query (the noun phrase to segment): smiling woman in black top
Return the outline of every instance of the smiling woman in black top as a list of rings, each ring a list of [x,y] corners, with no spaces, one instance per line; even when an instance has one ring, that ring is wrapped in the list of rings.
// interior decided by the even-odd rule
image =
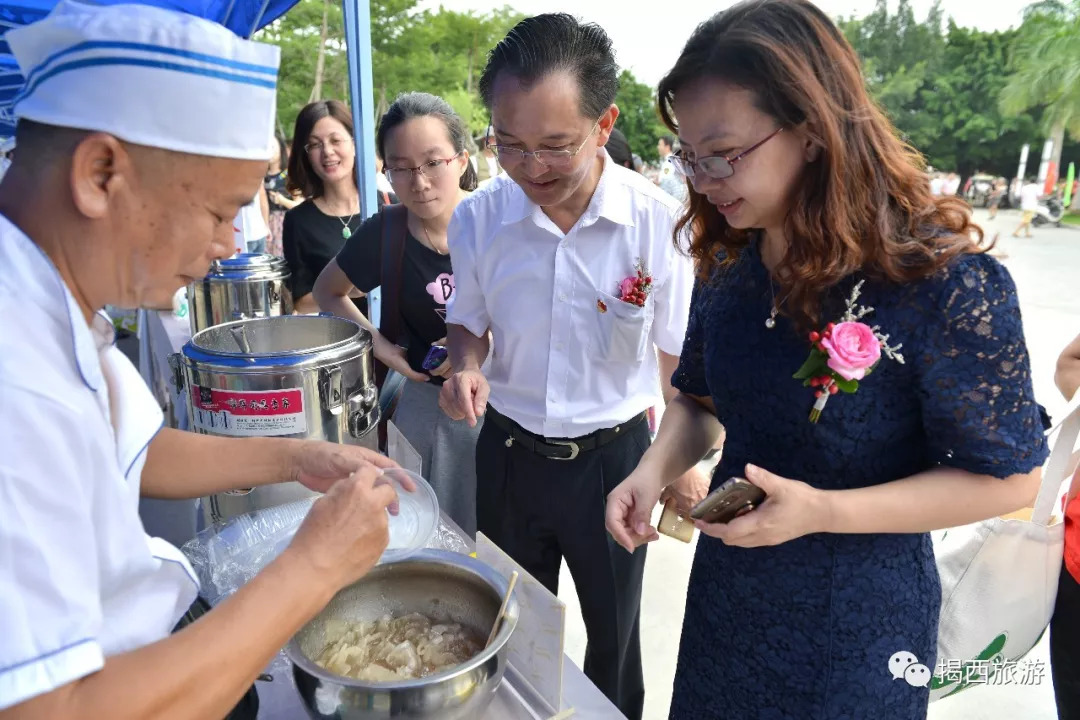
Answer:
[[[336,256],[350,236],[358,230],[362,222],[355,170],[355,150],[351,111],[337,100],[310,102],[297,117],[287,179],[289,191],[302,193],[306,200],[285,214],[282,236],[284,256],[291,272],[290,288],[297,314],[318,312],[319,308],[311,294],[316,279],[325,266]],[[364,313],[367,309],[366,299],[356,303]]]
[[[465,145],[468,130],[444,99],[425,93],[408,93],[397,98],[382,119],[375,139],[379,153],[385,160],[385,172],[406,211],[407,220],[400,274],[397,280],[398,336],[395,343],[381,334],[349,301],[349,297],[368,292],[381,284],[383,226],[388,214],[385,209],[361,224],[336,257],[328,263],[315,284],[314,295],[322,308],[359,323],[372,332],[374,356],[387,366],[410,380],[392,419],[423,459],[423,473],[435,490],[442,508],[470,535],[475,533],[475,444],[480,426],[469,428],[467,423],[450,421],[438,408],[439,385],[454,371],[447,360],[430,371],[423,364],[433,345],[445,345],[445,309],[454,291],[453,269],[447,246],[447,228],[457,204],[477,182]],[[384,289],[384,314],[388,303]]]

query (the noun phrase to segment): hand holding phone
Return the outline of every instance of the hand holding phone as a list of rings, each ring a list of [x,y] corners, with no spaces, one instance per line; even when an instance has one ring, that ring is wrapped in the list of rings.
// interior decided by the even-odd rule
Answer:
[[[444,346],[432,344],[425,358],[422,363],[422,367],[429,372],[435,370],[445,362],[448,357],[448,351]]]
[[[680,513],[674,499],[669,498],[664,504],[660,520],[657,526],[657,532],[687,543],[692,541],[694,530],[693,521]]]
[[[711,524],[718,523],[728,523],[736,517],[752,510],[764,502],[766,495],[759,487],[742,478],[730,478],[691,509],[691,518]]]

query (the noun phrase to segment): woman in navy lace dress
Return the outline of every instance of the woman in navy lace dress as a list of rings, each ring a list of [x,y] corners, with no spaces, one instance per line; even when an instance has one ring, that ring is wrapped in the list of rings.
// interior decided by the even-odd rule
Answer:
[[[657,440],[634,473],[608,497],[608,528],[627,549],[657,537],[648,520],[662,489],[706,453],[724,426],[729,436],[712,487],[732,477],[746,478],[767,492],[765,503],[725,525],[702,525],[688,594],[671,717],[680,720],[911,720],[925,717],[936,647],[940,586],[928,532],[1010,512],[1033,502],[1046,453],[1014,284],[1000,263],[979,251],[968,208],[957,198],[932,198],[920,162],[868,98],[854,53],[828,17],[804,0],[758,0],[725,10],[698,28],[660,88],[662,114],[683,145],[678,162],[694,190],[684,222],[701,272],[675,385],[682,393],[667,409]],[[809,357],[813,342],[830,362],[809,372],[810,386],[792,377]]]

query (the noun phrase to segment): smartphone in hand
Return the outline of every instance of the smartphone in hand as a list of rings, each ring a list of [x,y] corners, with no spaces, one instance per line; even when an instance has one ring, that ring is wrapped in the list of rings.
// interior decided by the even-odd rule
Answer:
[[[728,523],[736,517],[752,510],[761,504],[766,498],[765,493],[757,486],[742,478],[730,478],[691,509],[691,517],[696,520],[702,520],[707,523]]]
[[[444,346],[438,345],[432,345],[422,363],[422,368],[428,371],[432,371],[438,368],[448,358],[448,351]]]

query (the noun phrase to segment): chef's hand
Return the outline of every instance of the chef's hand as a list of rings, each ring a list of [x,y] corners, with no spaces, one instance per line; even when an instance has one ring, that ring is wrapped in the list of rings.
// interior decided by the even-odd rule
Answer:
[[[726,523],[708,524],[699,520],[694,525],[703,533],[719,539],[728,545],[744,547],[774,546],[808,534],[826,531],[829,526],[827,493],[800,481],[783,478],[748,463],[745,469],[747,480],[763,490],[767,497],[760,506]]]
[[[710,478],[695,466],[681,476],[661,493],[660,502],[664,503],[669,499],[673,499],[676,504],[676,508],[684,517],[688,517],[691,509],[698,503],[705,498],[709,491]]]
[[[439,401],[440,408],[453,420],[466,420],[471,428],[476,426],[478,417],[482,417],[485,413],[490,390],[488,382],[480,370],[465,370],[452,375],[442,386]]]
[[[373,341],[373,353],[377,359],[389,368],[398,372],[410,380],[417,382],[428,382],[430,376],[414,371],[407,361],[405,349],[391,342],[379,334]]]
[[[651,523],[652,513],[660,498],[662,489],[654,474],[639,465],[631,474],[608,495],[606,510],[606,528],[619,545],[629,552],[633,552],[639,546],[658,539],[659,535]]]
[[[363,447],[311,440],[295,441],[291,466],[286,478],[300,483],[311,490],[325,493],[338,481],[366,468],[374,468],[376,472],[380,469],[398,467],[396,463],[380,453]]]
[[[448,354],[446,358],[439,366],[429,372],[431,375],[445,379],[450,377],[453,373],[452,365]],[[447,338],[445,337],[431,344],[445,347],[447,344]]]
[[[289,557],[295,557],[308,576],[329,592],[335,592],[363,576],[375,565],[388,544],[388,523],[387,510],[396,506],[397,494],[389,482],[374,465],[368,465],[351,476],[332,485],[324,496],[315,501],[286,551]],[[411,492],[416,487],[406,478],[401,480],[404,488]]]

